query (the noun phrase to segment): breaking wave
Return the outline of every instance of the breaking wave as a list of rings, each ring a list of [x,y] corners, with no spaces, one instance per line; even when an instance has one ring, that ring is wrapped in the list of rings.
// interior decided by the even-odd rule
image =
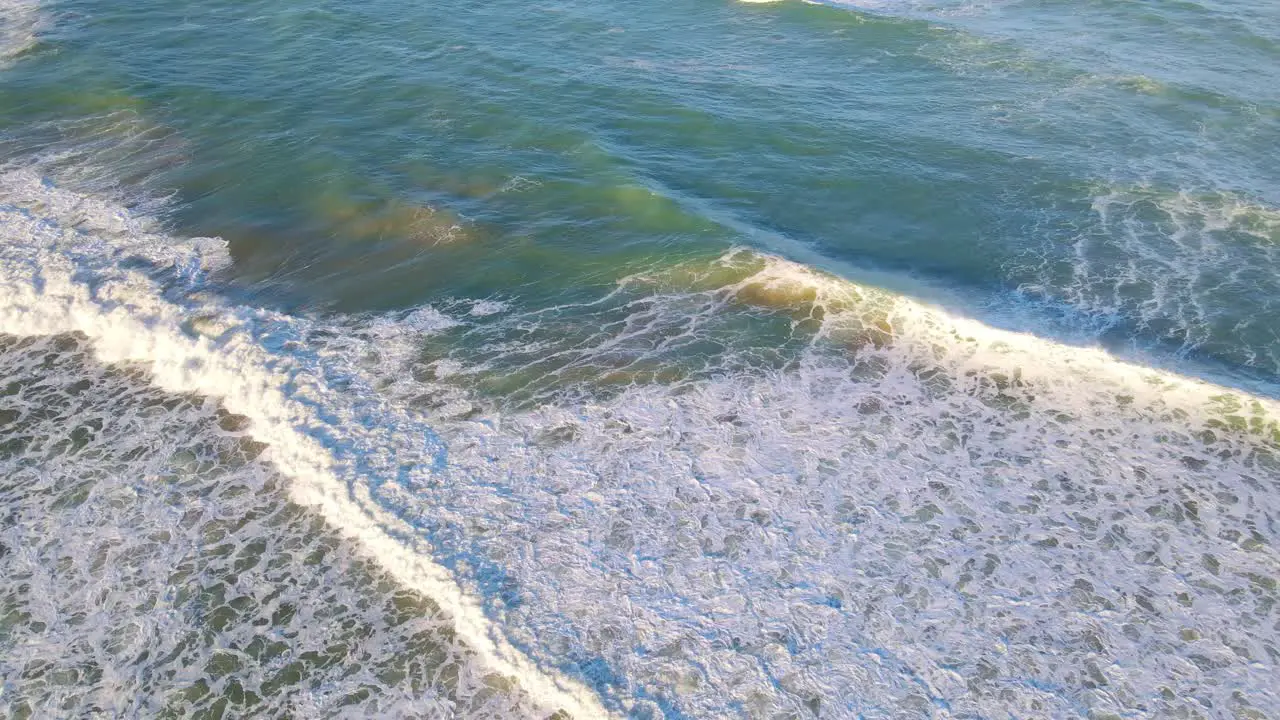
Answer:
[[[529,310],[513,298],[458,301],[386,315],[305,318],[228,304],[208,281],[225,256],[216,240],[179,241],[113,204],[52,186],[28,170],[0,177],[0,332],[27,337],[3,351],[9,375],[62,378],[45,396],[17,390],[23,408],[6,423],[5,462],[28,470],[60,442],[100,468],[98,508],[122,493],[133,519],[41,525],[48,541],[24,568],[43,568],[42,591],[64,614],[89,616],[92,592],[58,590],[57,548],[138,547],[167,559],[161,520],[213,503],[278,503],[260,514],[273,518],[286,498],[332,527],[307,534],[261,520],[209,530],[213,575],[271,555],[282,537],[342,537],[354,560],[423,598],[424,615],[466,647],[466,673],[511,678],[502,713],[565,710],[580,718],[618,710],[638,717],[801,714],[884,717],[915,713],[1066,715],[1084,712],[1162,716],[1224,708],[1269,713],[1280,707],[1272,679],[1277,660],[1280,409],[1270,400],[1028,335],[1001,331],[906,298],[746,249],[632,275],[597,301]],[[202,682],[222,694],[252,660],[198,643],[178,653],[182,668],[228,662]],[[27,608],[26,637],[41,636],[51,656],[81,657],[71,633]],[[49,479],[5,487],[54,519],[77,517],[54,507],[69,490]],[[170,662],[144,632],[127,641],[147,651],[97,672],[145,674]],[[5,666],[6,687],[49,708],[68,695],[35,690],[16,660]],[[35,525],[9,524],[1,563],[12,559]],[[108,556],[79,576],[118,584]],[[344,640],[327,645],[343,663],[358,652]],[[368,636],[393,646],[403,636],[377,629]],[[146,437],[173,438],[134,455]],[[62,414],[29,415],[46,400]],[[280,561],[300,577],[321,570]],[[89,380],[89,395],[77,395],[71,378]],[[245,418],[217,431],[222,412]],[[312,596],[294,593],[288,603],[306,608]]]
[[[370,500],[370,491],[389,478],[409,479],[433,473],[442,461],[443,446],[428,429],[405,420],[403,414],[358,389],[359,381],[345,371],[344,358],[325,357],[297,342],[307,321],[253,309],[226,307],[200,292],[208,271],[227,261],[219,240],[180,241],[157,233],[151,223],[105,201],[56,188],[31,170],[13,170],[0,175],[0,295],[0,331],[17,336],[74,336],[93,349],[93,362],[113,367],[137,365],[145,381],[165,392],[216,399],[226,411],[244,418],[254,443],[267,443],[269,464],[286,479],[286,498],[315,512],[397,582],[436,605],[482,671],[515,678],[515,686],[548,712],[563,708],[579,718],[600,714],[597,702],[570,682],[542,672],[492,631],[480,608],[431,557],[406,525]],[[21,407],[58,400],[57,391],[36,397],[18,392],[16,415],[5,434],[19,433],[8,460],[30,468],[51,436],[56,437],[61,423],[23,424]],[[121,395],[139,392],[85,380],[98,404],[76,409],[77,415],[98,416],[96,431],[129,444],[140,440],[131,433],[106,429]],[[111,448],[125,458],[103,480],[108,487],[133,478],[135,494],[165,493],[143,481],[155,459],[145,451],[132,466],[130,451]],[[143,671],[176,659],[157,660],[158,648],[149,648],[135,662],[96,670],[99,674]],[[207,484],[218,476],[223,464],[198,457],[183,462]],[[84,528],[70,528],[49,550],[105,540],[76,537]],[[162,422],[181,426],[188,422],[186,402]],[[40,352],[56,365],[81,362],[60,357],[57,345]],[[61,601],[94,603],[93,597],[69,598],[53,594]],[[127,545],[143,542],[117,526]],[[246,546],[267,541],[253,535],[243,540]],[[21,668],[10,666],[5,674],[21,678]],[[313,597],[291,597],[292,602],[306,605]]]

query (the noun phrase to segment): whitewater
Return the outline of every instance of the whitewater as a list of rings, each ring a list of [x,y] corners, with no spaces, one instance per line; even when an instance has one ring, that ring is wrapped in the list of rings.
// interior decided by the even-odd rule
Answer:
[[[223,305],[201,293],[206,273],[224,260],[218,243],[157,236],[119,207],[53,187],[28,170],[4,174],[4,332],[12,336],[81,336],[98,364],[139,366],[147,383],[167,392],[207,397],[242,417],[293,501],[310,508],[397,581],[437,602],[482,667],[512,677],[538,706],[596,717],[608,706],[633,713],[648,703],[696,715],[728,712],[728,698],[752,698],[759,708],[829,704],[871,717],[898,707],[984,713],[1015,707],[1028,714],[1075,712],[1062,688],[1085,682],[1105,708],[1175,701],[1178,680],[1222,689],[1201,702],[1275,706],[1270,670],[1277,649],[1265,630],[1274,611],[1276,558],[1266,539],[1276,530],[1276,407],[1272,401],[1115,361],[1103,353],[994,330],[773,258],[731,255],[718,263],[747,263],[740,281],[700,293],[665,294],[636,321],[660,314],[663,303],[794,302],[849,348],[850,358],[811,358],[792,371],[688,383],[675,391],[641,386],[601,402],[458,420],[456,410],[429,424],[408,410],[405,397],[422,393],[394,345],[444,324],[466,322],[428,309],[378,322],[319,330],[304,319]],[[85,694],[105,710],[129,696],[127,658],[114,657],[121,678]],[[11,470],[50,455],[34,447],[6,457]],[[971,663],[983,668],[985,682],[965,685],[956,669]],[[109,413],[113,394],[91,388],[90,410]],[[127,461],[115,471],[141,482]]]
[[[521,303],[521,287],[369,311],[259,303],[230,279],[240,258],[223,239],[186,236],[168,221],[178,201],[86,179],[113,176],[82,153],[22,155],[0,167],[0,609],[0,705],[12,716],[595,717],[1152,717],[1269,717],[1280,713],[1280,404],[1265,373],[1232,374],[1188,356],[1234,331],[1265,333],[1194,290],[1245,253],[1267,268],[1277,216],[1263,201],[1222,193],[1164,192],[1118,182],[1091,191],[1090,211],[1101,231],[1076,237],[1068,290],[1026,283],[1015,294],[1088,309],[1120,329],[1135,306],[1139,331],[1173,316],[1180,356],[1142,347],[1127,354],[1054,326],[1033,310],[965,306],[898,272],[859,268],[771,230],[716,250],[633,262],[599,294],[569,293],[543,305]],[[14,3],[8,12],[0,64],[23,62],[43,23],[34,4]],[[678,193],[655,181],[616,200],[664,232]],[[430,252],[484,228],[479,221],[419,209],[412,222],[431,220]],[[171,144],[135,112],[125,148]],[[1126,262],[1109,262],[1102,231],[1123,239]],[[1276,358],[1248,347],[1238,353],[1263,368]],[[1125,295],[1146,282],[1150,297]]]

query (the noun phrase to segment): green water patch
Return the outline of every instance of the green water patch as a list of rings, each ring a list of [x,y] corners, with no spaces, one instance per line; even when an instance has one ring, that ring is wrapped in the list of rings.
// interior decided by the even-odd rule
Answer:
[[[775,259],[739,248],[726,254],[672,256],[669,263],[655,264],[640,255],[628,263],[606,262],[598,272],[612,277],[622,270],[629,274],[590,294],[549,296],[546,307],[522,305],[425,335],[419,342],[415,375],[425,383],[441,380],[503,403],[518,406],[583,397],[606,397],[631,387],[657,384],[677,388],[687,382],[739,373],[753,374],[792,367],[814,348],[852,358],[864,348],[884,349],[892,342],[894,330],[888,319],[891,297],[881,291],[860,289],[830,276],[797,271]],[[447,405],[447,395],[421,398],[430,407]]]
[[[1128,284],[1113,269],[1145,264],[1177,240],[1168,222],[1098,223],[1091,193],[1099,186],[1146,184],[1198,196],[1239,195],[1266,209],[1276,170],[1261,162],[1279,129],[1269,104],[1183,77],[1046,51],[1030,41],[1022,12],[900,17],[801,3],[659,4],[643,14],[605,4],[569,7],[502,2],[456,12],[426,5],[405,16],[390,4],[195,5],[147,2],[117,8],[80,0],[48,41],[59,50],[27,58],[6,72],[3,142],[19,151],[72,147],[114,176],[114,190],[171,199],[164,215],[177,234],[224,236],[236,261],[225,278],[255,302],[287,309],[372,311],[499,295],[527,310],[599,299],[638,269],[717,255],[735,245],[918,276],[997,302],[1026,293],[1050,306],[1038,320],[1133,338],[1143,347],[1191,349],[1269,372],[1270,307],[1263,289],[1221,293],[1208,304],[1261,319],[1247,334],[1197,315],[1190,299],[1162,305],[1146,276]],[[1251,251],[1223,241],[1226,259],[1205,270],[1202,286],[1214,287],[1223,267],[1260,268]],[[1109,261],[1082,264],[1074,251],[1085,234]],[[1099,290],[1122,284],[1115,303]],[[1061,6],[1042,9],[1060,23]],[[1213,229],[1188,227],[1214,241]]]

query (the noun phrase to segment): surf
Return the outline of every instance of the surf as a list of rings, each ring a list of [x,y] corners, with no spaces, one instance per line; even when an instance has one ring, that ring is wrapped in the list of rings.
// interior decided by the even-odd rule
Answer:
[[[998,630],[972,613],[998,599],[1022,620],[1069,633],[1089,602],[1127,613],[1178,613],[1180,592],[1214,613],[1213,633],[1249,644],[1232,629],[1235,615],[1199,577],[1268,594],[1263,579],[1276,561],[1269,538],[1280,414],[1272,400],[957,317],[917,301],[747,249],[627,277],[619,285],[624,323],[569,351],[562,369],[527,368],[546,391],[520,407],[505,408],[468,389],[504,366],[509,342],[479,365],[424,353],[422,342],[440,333],[473,332],[483,323],[529,328],[540,319],[500,304],[475,314],[434,310],[322,322],[224,303],[206,289],[208,274],[226,260],[216,240],[177,240],[111,203],[56,188],[30,172],[5,174],[2,332],[20,335],[83,334],[99,363],[138,364],[158,388],[213,398],[245,418],[295,501],[316,511],[400,582],[439,602],[485,666],[517,678],[541,705],[589,718],[607,711],[719,714],[744,693],[760,708],[814,706],[869,713],[905,702],[994,710],[984,692],[965,691],[922,635],[925,616],[946,620],[945,647],[986,657]],[[771,369],[746,360],[666,378],[640,372],[659,339],[694,341],[732,317],[778,320],[801,340],[793,359]],[[1083,700],[1063,690],[1075,681],[1037,660],[1047,647],[1031,638],[1014,643],[1027,672],[998,664],[1019,689],[1000,705],[1066,711]],[[1157,568],[1141,585],[1092,558],[1096,541],[1148,557],[1137,564]],[[1146,619],[1152,636],[1107,635],[1123,653],[1154,654],[1175,627]],[[926,615],[901,626],[869,625],[844,611],[886,604]],[[1144,522],[1111,539],[1105,507],[1123,497]],[[1201,530],[1206,512],[1230,528],[1255,528],[1226,542]],[[1158,677],[1125,665],[1124,681],[1154,693]],[[1267,696],[1260,665],[1237,666],[1251,691]],[[682,334],[670,335],[666,322],[692,317]],[[1092,578],[1089,592],[1072,596],[1076,577]],[[1163,534],[1166,551],[1147,549],[1144,540]],[[988,582],[976,595],[955,588]],[[1048,590],[1023,585],[1037,576]]]
[[[415,472],[430,472],[441,449],[428,427],[406,428],[396,412],[357,390],[339,394],[326,385],[342,368],[327,368],[297,342],[298,327],[292,319],[262,312],[166,300],[166,291],[195,296],[207,270],[227,261],[218,241],[200,240],[184,243],[151,232],[121,207],[53,187],[37,174],[18,169],[1,177],[4,303],[0,306],[0,330],[19,337],[75,333],[88,339],[100,363],[142,365],[152,383],[166,391],[215,397],[233,412],[249,419],[255,439],[270,446],[270,464],[289,478],[288,491],[293,501],[312,508],[406,586],[422,592],[454,618],[456,632],[491,670],[518,677],[523,688],[552,711],[563,708],[579,718],[605,715],[596,700],[569,681],[540,670],[494,633],[480,609],[417,542],[397,539],[405,530],[403,523],[368,500],[368,464],[380,453],[342,430],[351,424],[378,428],[381,440],[399,437],[413,445],[393,454],[396,462],[409,463]],[[168,287],[159,286],[146,272],[125,267],[134,262],[169,279]],[[344,396],[357,398],[352,404],[333,402]],[[396,472],[383,466],[373,474]],[[296,352],[273,353],[272,347]]]
[[[166,676],[179,707],[278,702],[278,677],[295,712],[424,712],[591,717],[1003,715],[1043,716],[1259,713],[1280,705],[1274,686],[1280,412],[1268,382],[1206,372],[1191,355],[1213,349],[1205,318],[1234,331],[1231,303],[1205,300],[1175,283],[1268,264],[1276,216],[1254,193],[1079,180],[1065,168],[1010,164],[1003,141],[968,148],[922,131],[869,138],[842,163],[843,137],[866,121],[888,133],[901,118],[809,105],[829,126],[785,122],[737,146],[718,142],[791,115],[845,67],[886,68],[897,51],[928,51],[903,66],[968,108],[959,78],[987,66],[952,62],[955,37],[916,20],[866,55],[846,53],[840,35],[816,36],[832,13],[858,24],[850,13],[815,10],[798,31],[772,22],[720,34],[747,10],[706,5],[708,35],[650,48],[667,37],[606,8],[574,7],[548,28],[645,38],[601,65],[625,91],[573,79],[577,105],[516,101],[555,86],[576,56],[535,56],[545,35],[504,35],[450,72],[445,58],[505,27],[499,2],[469,24],[406,38],[373,29],[369,48],[340,33],[351,75],[384,79],[377,58],[429,57],[444,80],[398,82],[394,112],[321,82],[295,106],[264,104],[246,138],[211,131],[202,96],[94,76],[77,102],[109,113],[40,126],[65,153],[0,173],[0,366],[10,378],[0,396],[0,460],[16,479],[3,489],[27,519],[0,527],[0,562],[19,570],[0,601],[5,668],[4,696],[34,712],[55,707],[144,712],[162,704],[139,678]],[[997,263],[969,263],[975,246],[955,247],[958,277],[1012,278],[988,315],[919,277],[869,269],[878,245],[917,242],[906,259],[926,266],[954,222],[972,221],[925,192],[954,186],[991,204]],[[768,42],[789,40],[826,60],[808,64],[799,50],[768,56],[785,68],[699,105],[722,45],[755,62]],[[876,177],[916,199],[879,227],[840,222],[862,175],[899,162]],[[171,26],[160,5],[127,17],[103,43],[132,43]],[[1077,234],[1019,234],[1000,224],[1011,211],[1036,223],[1063,204]],[[1132,340],[1121,315],[1168,343],[1123,354],[1098,345],[1100,324]],[[201,218],[249,218],[232,244],[183,234]],[[134,184],[193,166],[171,204],[150,198]],[[502,106],[476,109],[495,56]],[[1233,360],[1265,367],[1265,326]],[[1010,300],[1061,306],[1071,343],[1042,304],[1020,314]],[[305,15],[316,29],[362,17],[337,11]],[[396,123],[347,143],[348,128],[393,116]],[[209,201],[248,167],[260,183]],[[1050,84],[1006,87],[1018,99],[1058,90],[1059,73]],[[121,628],[76,641],[79,618]],[[1050,189],[1009,198],[1026,170]],[[296,85],[294,57],[262,75]],[[759,148],[752,178],[720,183]],[[400,659],[418,651],[441,664],[406,672]],[[891,71],[880,99],[906,112]],[[982,112],[966,119],[994,128],[1010,116]],[[941,220],[912,234],[910,223],[937,210]],[[869,217],[895,197],[865,195]],[[1138,91],[1181,97],[1153,78]],[[995,84],[1028,67],[998,63]],[[230,95],[260,90],[223,77]],[[281,527],[245,517],[294,515]],[[986,185],[949,183],[989,170]],[[287,198],[257,192],[289,181]],[[491,282],[444,282],[468,271]],[[891,153],[921,139],[927,153]],[[335,284],[357,302],[330,302]],[[441,110],[421,125],[418,103]],[[185,650],[167,637],[199,634]],[[223,162],[246,139],[263,142]],[[253,565],[284,564],[285,578]],[[804,144],[822,134],[830,153]]]

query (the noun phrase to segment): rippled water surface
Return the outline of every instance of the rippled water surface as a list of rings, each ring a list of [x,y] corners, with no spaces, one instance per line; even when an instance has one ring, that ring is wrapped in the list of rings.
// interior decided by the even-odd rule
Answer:
[[[1280,714],[1280,5],[1257,0],[1142,3],[1009,0],[446,2],[0,0],[0,707],[11,717],[234,717],[1263,718]]]

